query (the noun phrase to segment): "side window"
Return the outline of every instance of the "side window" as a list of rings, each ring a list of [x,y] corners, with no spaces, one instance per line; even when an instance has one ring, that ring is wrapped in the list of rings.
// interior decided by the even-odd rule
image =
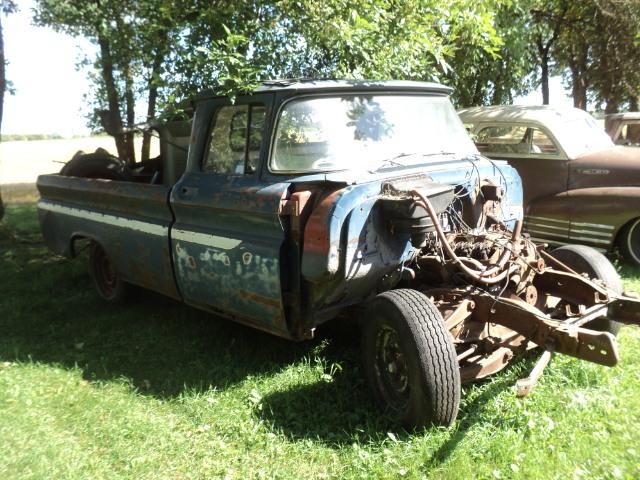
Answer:
[[[618,139],[623,140],[623,141],[627,139],[628,131],[627,133],[628,128],[628,124],[623,124],[619,131]]]
[[[209,149],[203,162],[202,169],[205,172],[233,175],[240,175],[254,172],[257,166],[260,155],[266,110],[263,105],[239,105],[221,107],[215,116],[210,139]]]
[[[247,172],[253,172],[256,170],[260,156],[260,152],[265,124],[266,114],[266,108],[261,105],[255,105],[251,107],[250,114],[250,121],[247,157]]]
[[[531,153],[547,154],[551,155],[555,155],[559,153],[558,149],[554,142],[543,132],[539,129],[533,128],[532,131],[532,142]]]
[[[626,144],[640,144],[640,123],[625,123],[622,127],[618,139],[617,143]]]
[[[494,126],[484,128],[479,132],[474,140],[479,151],[485,153],[529,153],[529,146],[527,140],[527,127],[519,126]]]
[[[489,154],[493,153],[526,154],[546,154],[553,155],[558,154],[558,148],[554,143],[544,132],[537,128],[521,126],[496,126],[492,127],[486,127],[479,132],[474,140],[479,151]]]

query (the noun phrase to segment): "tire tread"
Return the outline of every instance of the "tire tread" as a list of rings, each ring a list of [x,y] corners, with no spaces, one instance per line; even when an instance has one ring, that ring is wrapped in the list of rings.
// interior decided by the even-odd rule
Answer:
[[[417,423],[419,427],[429,422],[440,425],[451,425],[455,420],[459,407],[461,386],[458,363],[454,347],[441,315],[437,309],[425,295],[415,290],[407,289],[398,289],[385,292],[377,296],[374,302],[383,299],[392,303],[396,310],[402,315],[415,343],[419,362],[422,373],[421,377],[426,380],[426,387],[430,395],[431,419],[418,419]]]

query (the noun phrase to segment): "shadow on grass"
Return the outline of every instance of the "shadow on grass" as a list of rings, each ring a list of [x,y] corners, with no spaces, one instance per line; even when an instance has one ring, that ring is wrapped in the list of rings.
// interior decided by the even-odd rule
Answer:
[[[0,356],[3,360],[43,362],[69,368],[80,367],[87,381],[123,380],[138,388],[141,393],[164,398],[174,397],[186,391],[204,391],[214,387],[224,390],[249,376],[275,372],[306,355],[318,342],[298,344],[274,337],[191,308],[163,296],[135,288],[133,298],[122,306],[107,305],[98,298],[86,270],[86,259],[78,258],[72,261],[51,255],[38,240],[32,241],[31,236],[37,233],[33,207],[12,207],[9,211],[8,225],[17,235],[0,239],[0,299]]]
[[[169,400],[185,393],[227,389],[251,376],[274,376],[290,365],[306,358],[312,360],[319,346],[323,363],[338,364],[343,368],[330,379],[270,393],[262,399],[262,409],[255,414],[293,440],[312,439],[337,448],[356,441],[379,443],[387,438],[387,432],[394,431],[399,439],[408,438],[412,435],[399,429],[394,421],[377,410],[362,379],[356,328],[335,322],[318,331],[318,339],[298,344],[257,331],[191,308],[161,295],[139,289],[125,306],[111,306],[98,299],[86,270],[86,259],[69,260],[53,256],[37,240],[28,212],[20,210],[17,238],[0,240],[0,291],[6,292],[0,299],[0,356],[1,360],[42,362],[67,368],[80,368],[85,379],[93,382],[122,381],[137,388],[141,394]]]
[[[379,412],[376,408],[357,367],[346,370],[351,373],[336,375],[331,382],[322,381],[276,392],[263,398],[263,408],[257,413],[261,418],[293,440],[304,439],[318,440],[337,447],[347,445],[357,441],[370,441],[377,442],[387,438],[387,432],[393,432],[397,439],[402,440],[407,439],[416,434],[402,429],[394,419]],[[513,387],[517,376],[510,365],[506,371],[511,373],[504,376],[495,377],[491,380],[478,382],[474,384],[481,389],[481,393],[470,402],[462,403],[455,428],[450,429],[450,435],[437,449],[429,461],[433,463],[445,462],[475,423],[486,420],[482,418],[489,400],[500,393]],[[535,358],[517,359],[514,365],[521,365],[517,370],[527,369],[535,363]],[[464,400],[466,391],[469,387],[464,387],[462,395]]]
[[[272,376],[305,357],[310,358],[324,339],[330,340],[320,354],[327,365],[340,364],[342,369],[329,379],[267,394],[262,400],[262,409],[256,412],[258,416],[293,440],[312,439],[339,446],[356,441],[381,442],[391,430],[401,439],[410,436],[375,408],[361,376],[355,329],[335,322],[320,331],[316,340],[299,344],[277,338],[188,307],[167,297],[137,289],[133,299],[125,306],[111,306],[100,301],[95,293],[82,258],[71,261],[53,256],[36,239],[32,209],[13,211],[11,216],[20,223],[16,237],[27,236],[29,241],[0,239],[0,312],[0,356],[1,360],[42,362],[69,368],[80,368],[85,379],[92,381],[124,381],[139,389],[142,394],[169,400],[185,393],[227,389],[251,376]],[[444,461],[481,415],[489,398],[512,385],[513,379],[507,377],[487,385],[478,398],[463,407],[457,428],[432,457],[433,462]]]

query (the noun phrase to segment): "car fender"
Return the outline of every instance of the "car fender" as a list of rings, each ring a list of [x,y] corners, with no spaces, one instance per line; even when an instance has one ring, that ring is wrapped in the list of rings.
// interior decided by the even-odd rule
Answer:
[[[609,242],[600,244],[609,251],[614,245],[620,231],[627,223],[636,218],[640,217],[640,187],[593,187],[589,188],[570,190],[567,194],[571,210],[572,231],[576,231],[579,227],[589,237],[596,237],[605,239]]]

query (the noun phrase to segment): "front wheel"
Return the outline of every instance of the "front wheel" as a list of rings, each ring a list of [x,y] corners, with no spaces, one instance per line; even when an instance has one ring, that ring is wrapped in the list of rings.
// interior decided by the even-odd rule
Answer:
[[[410,289],[399,289],[380,294],[370,302],[363,319],[363,334],[362,349],[365,375],[376,402],[410,429],[424,427],[428,425],[449,425],[454,422],[459,408],[461,384],[455,349],[440,312],[424,294]]]

